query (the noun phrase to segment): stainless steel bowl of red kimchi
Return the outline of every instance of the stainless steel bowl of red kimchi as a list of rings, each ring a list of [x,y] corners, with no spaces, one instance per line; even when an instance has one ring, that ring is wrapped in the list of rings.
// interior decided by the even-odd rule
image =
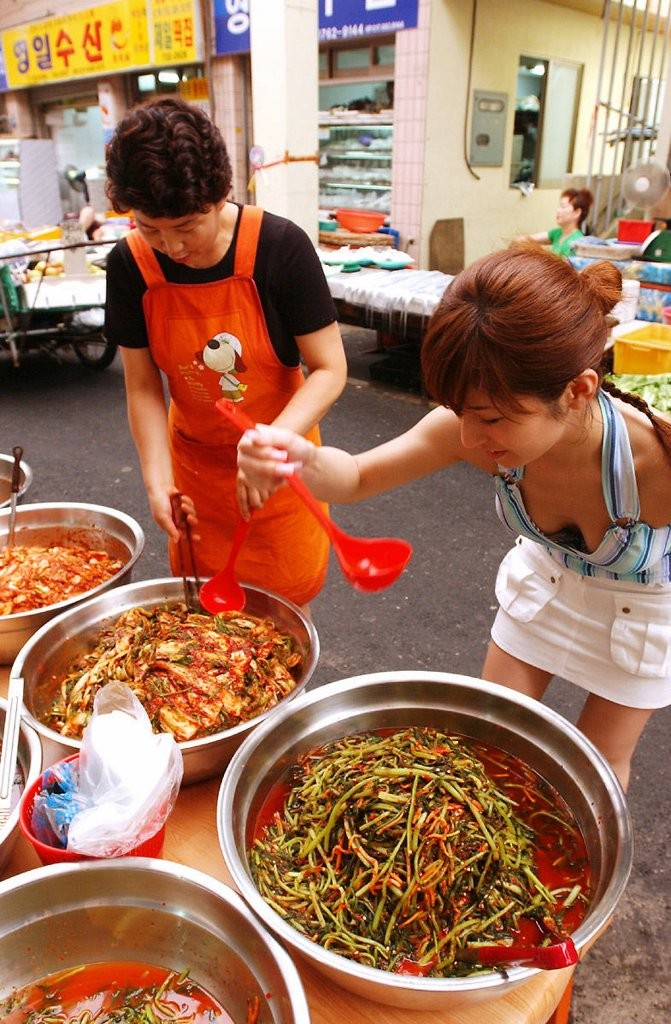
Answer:
[[[574,726],[547,706],[499,685],[466,676],[435,672],[384,672],[332,682],[301,696],[250,735],[231,761],[220,787],[217,816],[221,849],[237,890],[287,947],[336,983],[363,997],[391,1005],[444,1012],[501,997],[515,987],[538,982],[538,966],[484,967],[473,962],[480,946],[538,947],[572,941],[579,954],[595,941],[608,924],[628,880],[633,856],[632,827],[622,789],[607,762]]]
[[[182,579],[170,578],[141,581],[119,587],[68,610],[46,624],[25,644],[12,666],[11,675],[23,677],[28,722],[40,733],[47,763],[78,751],[97,689],[112,679],[126,681],[146,709],[155,732],[171,732],[183,751],[184,785],[222,774],[231,757],[247,734],[261,721],[274,714],[307,686],[319,657],[319,641],[314,625],[296,605],[260,588],[244,585],[246,602],[244,610],[215,616],[185,607]]]
[[[208,875],[183,865],[149,858],[127,858],[42,867],[0,882],[0,1018],[4,1021],[44,1020],[81,1022],[99,1020],[187,1021],[191,1024],[266,1024],[310,1024],[303,986],[289,956],[248,912],[244,902],[233,890]]]
[[[9,664],[27,641],[41,626],[66,609],[129,581],[144,546],[144,533],[138,522],[120,510],[88,503],[52,502],[17,506],[13,546],[8,548],[10,509],[0,510],[0,664]]]

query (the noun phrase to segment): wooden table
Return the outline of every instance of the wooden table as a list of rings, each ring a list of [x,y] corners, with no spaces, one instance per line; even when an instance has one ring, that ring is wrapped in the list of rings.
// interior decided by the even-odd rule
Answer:
[[[539,974],[523,986],[475,1007],[455,1010],[450,1013],[400,1009],[368,1001],[332,984],[310,966],[299,962],[298,966],[305,989],[313,1024],[403,1024],[465,1024],[510,1024],[549,1024],[556,1019],[553,1015],[572,979],[573,968]],[[232,881],[220,851],[216,821],[216,809],[220,780],[216,778],[183,789],[167,825],[164,858],[202,871],[232,887]],[[29,843],[19,834],[14,854],[1,877],[8,877],[40,866],[40,861]],[[0,665],[0,695],[6,696],[9,667]]]

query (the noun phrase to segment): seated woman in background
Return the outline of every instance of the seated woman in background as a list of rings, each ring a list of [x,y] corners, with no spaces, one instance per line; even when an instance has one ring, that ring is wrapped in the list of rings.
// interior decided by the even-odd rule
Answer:
[[[104,239],[105,235],[103,222],[98,219],[93,207],[87,204],[79,212],[78,219],[86,234],[88,239],[92,241],[100,241]]]
[[[537,242],[543,245],[549,245],[552,251],[567,259],[572,254],[575,243],[584,237],[583,226],[594,199],[590,190],[585,188],[579,189],[569,188],[562,192],[556,214],[557,226],[552,228],[547,231],[522,237],[523,239]]]

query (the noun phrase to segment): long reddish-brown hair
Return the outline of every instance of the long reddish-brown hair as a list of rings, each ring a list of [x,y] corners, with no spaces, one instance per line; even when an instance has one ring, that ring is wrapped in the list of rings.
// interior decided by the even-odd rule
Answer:
[[[421,358],[424,383],[430,396],[461,415],[470,390],[483,391],[498,407],[519,411],[523,397],[533,397],[551,405],[561,397],[568,383],[586,369],[593,369],[598,375],[601,386],[645,412],[651,420],[667,452],[671,453],[671,427],[654,415],[645,402],[604,381],[605,362],[604,357],[609,328],[606,317],[622,296],[622,276],[612,262],[599,261],[578,272],[569,262],[532,243],[515,243],[508,249],[496,251],[479,259],[452,279],[429,323],[422,347]]]

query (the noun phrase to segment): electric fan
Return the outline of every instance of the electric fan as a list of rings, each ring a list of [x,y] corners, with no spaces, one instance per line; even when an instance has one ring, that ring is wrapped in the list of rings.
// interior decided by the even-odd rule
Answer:
[[[64,170],[64,177],[67,182],[73,189],[73,190],[82,194],[86,205],[90,204],[90,197],[88,187],[86,180],[86,174],[84,170],[80,170],[73,165],[67,165]]]
[[[622,191],[629,208],[642,208],[648,212],[665,197],[671,186],[671,174],[665,165],[655,160],[644,160],[634,164],[625,170],[622,180]],[[666,227],[649,235],[642,245],[639,258],[655,262],[671,262],[671,232],[668,219],[662,217],[666,222]]]

